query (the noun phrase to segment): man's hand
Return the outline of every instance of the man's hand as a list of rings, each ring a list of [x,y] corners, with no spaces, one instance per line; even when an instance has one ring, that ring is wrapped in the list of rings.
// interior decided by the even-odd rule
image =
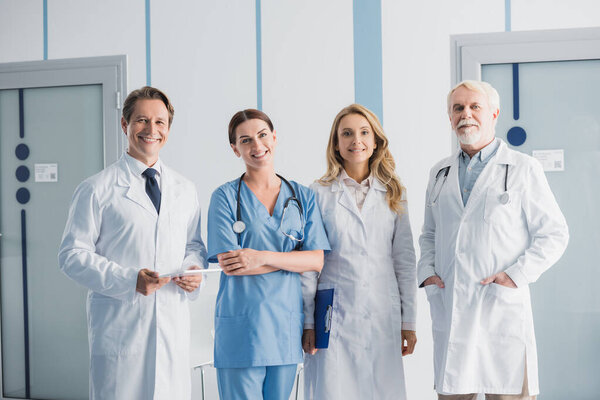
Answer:
[[[505,272],[501,272],[499,273],[491,276],[481,281],[482,286],[483,285],[487,285],[493,282],[494,283],[507,287],[512,288],[517,288],[517,286],[511,278]]]
[[[263,252],[248,248],[230,251],[218,255],[218,262],[223,271],[227,275],[240,275],[248,271],[266,264],[262,258],[262,253]]]
[[[314,329],[304,329],[302,337],[302,345],[303,349],[306,354],[314,355],[319,350],[315,347],[316,343],[316,335]]]
[[[159,278],[159,274],[146,268],[139,270],[136,287],[136,291],[140,293],[145,296],[147,296],[153,293],[170,281],[170,277]]]
[[[197,289],[200,285],[203,277],[201,273],[197,275],[193,275],[178,277],[173,278],[174,283],[180,287],[185,291],[190,293]],[[187,269],[190,270],[198,270],[201,268],[198,266],[193,266]]]
[[[417,342],[416,332],[411,330],[401,330],[402,344],[402,357],[413,353]]]
[[[444,288],[445,287],[444,283],[438,275],[434,275],[429,277],[423,282],[423,286],[436,285],[440,288]]]

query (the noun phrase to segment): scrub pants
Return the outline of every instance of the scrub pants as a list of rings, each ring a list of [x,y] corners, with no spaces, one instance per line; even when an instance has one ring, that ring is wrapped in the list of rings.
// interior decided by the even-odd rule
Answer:
[[[297,364],[289,364],[291,365],[266,366],[243,368],[217,368],[217,378],[219,395],[221,400],[285,400],[289,399],[294,383],[296,375]]]

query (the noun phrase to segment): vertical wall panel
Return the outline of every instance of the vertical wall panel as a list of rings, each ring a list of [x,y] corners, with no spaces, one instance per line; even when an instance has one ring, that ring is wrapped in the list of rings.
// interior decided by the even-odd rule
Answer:
[[[99,1],[87,0],[49,0],[48,5],[48,58],[52,59],[127,54],[128,70],[128,86],[130,90],[143,86],[145,82],[145,44],[144,1],[130,1],[108,0]],[[41,10],[42,4],[40,0],[39,5]]]
[[[275,0],[262,0],[263,109],[271,116],[278,134],[277,169],[283,174],[302,183],[309,184],[325,172],[325,150],[331,124],[336,113],[343,107],[354,102],[354,69],[352,16],[352,2],[339,0],[325,2],[314,0],[298,2],[283,2]]]
[[[512,31],[523,30],[552,29],[580,28],[587,27],[600,26],[600,3],[596,0],[580,0],[558,1],[530,0],[511,0],[512,16]]]
[[[415,246],[418,252],[417,242],[423,222],[425,193],[429,169],[442,158],[450,154],[452,135],[446,109],[446,96],[450,86],[450,34],[499,31],[504,31],[504,0],[481,2],[474,0],[459,2],[415,2],[407,3],[390,0],[382,0],[383,88],[384,128],[390,140],[391,149],[397,164],[397,171],[407,188]],[[415,354],[404,358],[408,398],[431,400],[436,398],[433,388],[433,347],[429,306],[425,294],[420,289],[418,303],[418,342]]]
[[[0,63],[36,60],[42,59],[43,53],[42,1],[0,0]]]

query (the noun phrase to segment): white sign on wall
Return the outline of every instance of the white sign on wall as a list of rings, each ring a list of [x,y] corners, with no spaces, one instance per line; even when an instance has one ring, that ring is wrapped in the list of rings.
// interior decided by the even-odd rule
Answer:
[[[58,182],[58,163],[50,163],[38,164],[34,164],[35,176],[35,182]]]
[[[558,149],[554,150],[532,150],[532,156],[538,160],[542,164],[544,171],[564,171],[564,149]]]

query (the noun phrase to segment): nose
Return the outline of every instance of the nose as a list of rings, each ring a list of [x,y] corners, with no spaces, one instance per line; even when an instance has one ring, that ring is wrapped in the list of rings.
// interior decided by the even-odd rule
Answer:
[[[355,132],[353,135],[352,139],[352,143],[354,144],[362,142],[361,141],[360,132]]]
[[[472,114],[471,109],[469,107],[465,107],[462,112],[461,114],[461,118],[471,118]]]

